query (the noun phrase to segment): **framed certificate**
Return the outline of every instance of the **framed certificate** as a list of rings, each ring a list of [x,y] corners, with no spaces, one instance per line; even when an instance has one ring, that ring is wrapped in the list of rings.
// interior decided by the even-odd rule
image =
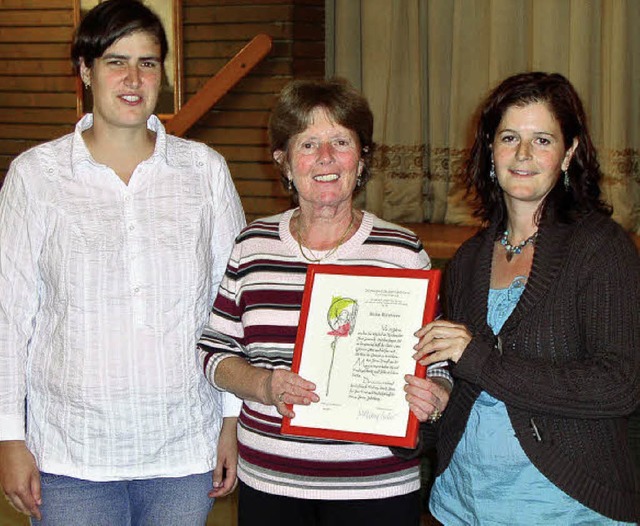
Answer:
[[[417,363],[412,357],[417,339],[414,332],[433,319],[436,314],[440,275],[439,270],[386,269],[374,267],[356,267],[337,265],[310,265],[308,269],[292,366],[292,370],[315,384],[320,401],[307,406],[295,405],[296,418],[283,418],[282,430],[285,434],[362,442],[391,446],[414,447],[418,428],[417,418],[410,411],[404,390],[406,373],[425,377],[425,367]]]

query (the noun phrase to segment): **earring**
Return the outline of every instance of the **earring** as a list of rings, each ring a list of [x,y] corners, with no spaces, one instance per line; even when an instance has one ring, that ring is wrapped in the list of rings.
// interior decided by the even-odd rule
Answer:
[[[362,185],[362,179],[360,175],[357,178],[356,182],[356,186],[359,187]]]
[[[293,188],[292,178],[288,178],[288,185],[287,187],[289,192],[291,192]]]
[[[493,157],[492,155],[491,158],[491,166],[490,170],[489,177],[492,182],[495,182],[497,177],[496,175],[494,162]]]
[[[568,191],[570,188],[570,181],[567,170],[563,170],[563,181],[565,190]]]

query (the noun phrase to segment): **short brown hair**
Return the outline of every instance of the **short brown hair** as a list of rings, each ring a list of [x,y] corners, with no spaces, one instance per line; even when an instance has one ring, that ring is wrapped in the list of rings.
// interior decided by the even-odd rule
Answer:
[[[155,13],[138,0],[108,0],[97,5],[87,13],[82,20],[75,33],[71,51],[71,57],[75,71],[79,72],[81,58],[88,68],[92,67],[94,60],[102,56],[106,50],[119,39],[137,32],[143,32],[152,35],[160,46],[162,64],[168,52],[168,45],[166,35],[160,19]]]
[[[355,133],[358,137],[363,168],[360,178],[362,188],[370,177],[370,164],[374,148],[373,137],[373,116],[366,98],[345,80],[336,78],[329,80],[296,80],[286,85],[281,92],[271,115],[268,128],[271,154],[279,150],[287,154],[290,139],[305,130],[309,126],[312,113],[317,108],[322,108],[333,121]],[[284,171],[281,172],[282,182],[286,186],[288,181]],[[280,169],[283,170],[283,166],[279,164]]]

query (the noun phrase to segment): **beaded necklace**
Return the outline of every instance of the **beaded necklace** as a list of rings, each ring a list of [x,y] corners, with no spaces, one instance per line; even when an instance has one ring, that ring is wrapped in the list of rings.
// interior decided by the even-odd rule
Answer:
[[[338,241],[328,252],[321,257],[318,257],[310,248],[306,247],[306,249],[311,255],[311,257],[307,256],[303,246],[304,240],[300,228],[300,219],[298,219],[298,223],[296,227],[296,236],[300,252],[306,260],[312,263],[318,263],[332,256],[344,242],[355,221],[355,215],[352,210],[351,217],[351,221],[347,228]]]
[[[537,231],[532,235],[520,243],[515,246],[511,245],[508,240],[509,231],[505,230],[500,240],[500,244],[505,248],[506,252],[506,256],[507,262],[511,261],[514,255],[519,255],[522,251],[526,245],[531,244],[533,245],[538,235]]]

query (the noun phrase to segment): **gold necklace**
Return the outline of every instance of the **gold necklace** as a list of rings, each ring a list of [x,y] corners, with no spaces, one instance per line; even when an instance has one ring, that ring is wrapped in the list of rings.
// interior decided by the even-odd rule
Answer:
[[[311,263],[318,263],[332,256],[344,242],[355,221],[355,215],[352,210],[351,215],[351,220],[347,228],[338,241],[326,254],[319,258],[310,248],[306,247],[306,248],[312,257],[308,257],[305,253],[303,245],[304,240],[300,228],[300,218],[298,218],[298,223],[296,227],[296,236],[300,252],[304,258]]]

